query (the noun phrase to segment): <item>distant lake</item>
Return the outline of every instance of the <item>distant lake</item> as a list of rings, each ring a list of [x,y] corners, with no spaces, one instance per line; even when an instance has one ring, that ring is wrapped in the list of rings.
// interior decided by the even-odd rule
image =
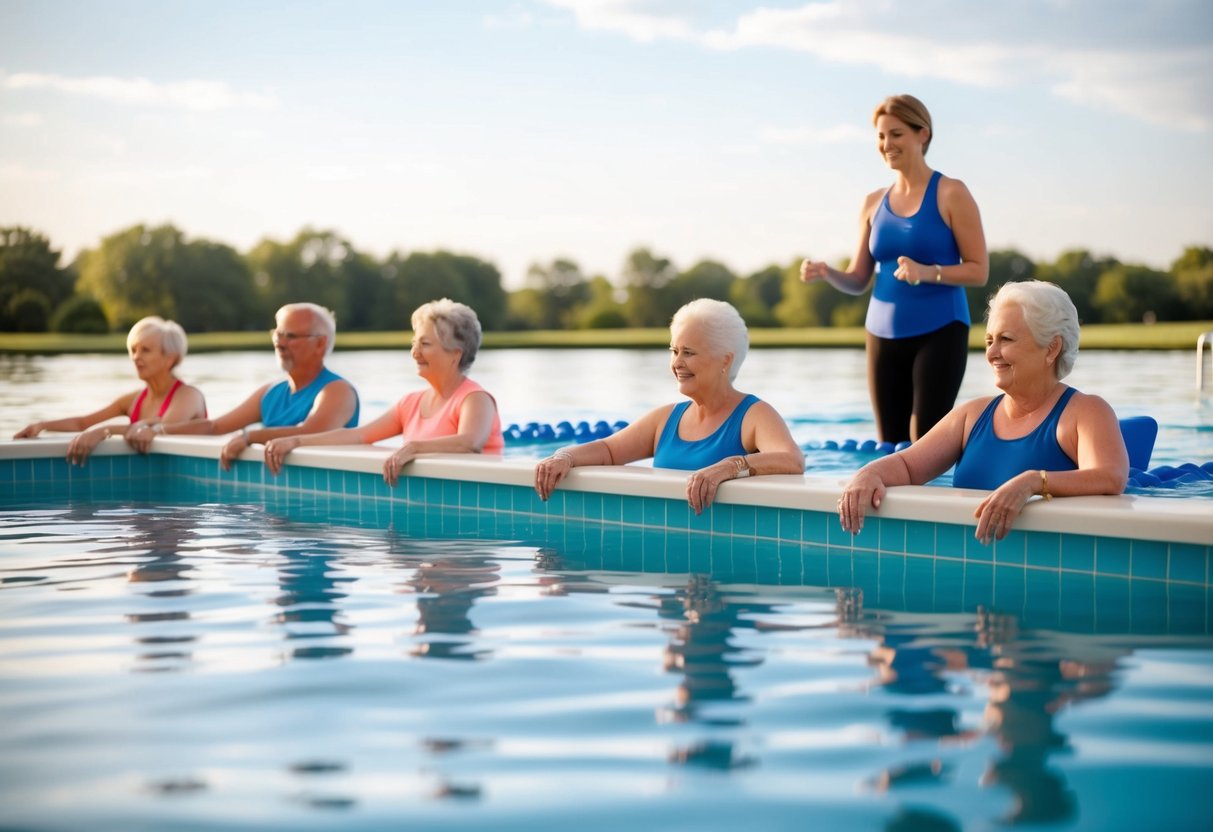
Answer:
[[[470,373],[497,398],[504,423],[634,420],[654,406],[678,399],[664,350],[558,350],[501,349],[481,351]],[[1083,351],[1068,382],[1086,392],[1104,396],[1122,416],[1149,414],[1160,421],[1160,433],[1152,465],[1213,460],[1213,398],[1196,394],[1194,351],[1167,352]],[[738,378],[738,387],[770,402],[789,420],[795,437],[801,444],[876,436],[866,389],[864,353],[856,349],[764,349],[751,351]],[[87,413],[139,384],[127,357],[101,354],[42,357],[0,356],[0,436],[8,437],[31,421]],[[268,343],[263,351],[200,354],[186,357],[180,375],[203,389],[211,414],[223,413],[247,397],[258,385],[283,377]],[[423,385],[403,342],[400,351],[337,351],[328,364],[360,389],[363,422],[377,417],[402,395]],[[983,353],[971,353],[961,396],[962,400],[996,391]],[[510,448],[509,455],[531,455],[534,449]]]

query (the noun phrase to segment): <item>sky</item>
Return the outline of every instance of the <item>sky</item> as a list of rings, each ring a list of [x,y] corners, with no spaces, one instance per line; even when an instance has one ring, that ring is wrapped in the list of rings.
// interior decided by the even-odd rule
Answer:
[[[33,227],[70,258],[135,223],[172,223],[192,238],[212,239],[246,251],[263,239],[288,240],[304,227],[335,230],[373,257],[444,248],[496,263],[508,289],[522,286],[529,265],[565,258],[616,281],[629,252],[644,245],[684,270],[702,259],[718,260],[741,275],[806,256],[837,261],[854,253],[862,197],[893,179],[876,152],[871,112],[886,95],[909,92],[926,102],[936,127],[927,162],[968,185],[980,208],[990,249],[1014,249],[1045,263],[1076,247],[1165,270],[1189,245],[1213,246],[1213,4],[1205,0],[1017,0],[997,4],[963,0],[339,0],[197,0],[0,0],[0,224]]]

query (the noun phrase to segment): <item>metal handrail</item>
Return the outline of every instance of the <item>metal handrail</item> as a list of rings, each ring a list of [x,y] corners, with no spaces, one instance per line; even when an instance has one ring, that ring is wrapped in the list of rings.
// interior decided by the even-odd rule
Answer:
[[[1213,359],[1213,330],[1202,334],[1197,338],[1196,371],[1197,376],[1196,383],[1198,391],[1202,391],[1205,389],[1204,356],[1204,347],[1207,342],[1210,346],[1210,357]],[[1210,387],[1213,387],[1213,360],[1210,365],[1211,370],[1210,375]]]

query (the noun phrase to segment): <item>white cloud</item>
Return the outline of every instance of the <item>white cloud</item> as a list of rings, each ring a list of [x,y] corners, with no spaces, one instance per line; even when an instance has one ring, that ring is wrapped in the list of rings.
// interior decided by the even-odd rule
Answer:
[[[7,90],[21,91],[25,90],[46,91],[89,97],[120,104],[175,108],[199,111],[211,111],[236,108],[247,109],[268,109],[277,105],[277,99],[271,94],[235,91],[220,81],[193,80],[177,82],[157,83],[143,77],[125,78],[110,76],[71,77],[44,73],[0,73],[0,87]]]
[[[737,16],[728,26],[710,28],[696,27],[690,7],[680,15],[668,0],[547,0],[548,4],[572,12],[582,28],[615,31],[644,44],[665,38],[696,42],[706,48],[723,51],[757,48],[776,48],[806,53],[828,63],[873,67],[898,78],[935,78],[966,86],[1011,88],[1034,83],[1065,100],[1164,126],[1195,132],[1213,131],[1213,53],[1198,32],[1208,30],[1208,0],[1183,0],[1153,9],[1149,15],[1099,2],[1045,0],[979,7],[955,0],[921,0],[912,5],[880,0],[827,0],[789,8],[760,7]]]
[[[38,113],[20,113],[6,114],[0,121],[4,126],[30,128],[40,126],[44,121],[44,117]]]
[[[44,183],[59,180],[60,174],[56,171],[33,168],[17,164],[0,164],[0,181],[12,183]]]

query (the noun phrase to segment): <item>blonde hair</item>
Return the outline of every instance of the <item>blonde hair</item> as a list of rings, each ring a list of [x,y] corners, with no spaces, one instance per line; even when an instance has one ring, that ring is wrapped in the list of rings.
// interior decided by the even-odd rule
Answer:
[[[165,355],[177,357],[171,366],[176,367],[187,353],[188,349],[187,337],[182,327],[174,321],[164,319],[158,316],[147,316],[136,322],[129,331],[126,343],[128,352],[141,338],[150,333],[157,333],[160,337],[160,348]]]
[[[924,128],[928,130],[928,136],[923,148],[924,157],[927,152],[934,135],[932,120],[929,112],[923,102],[910,94],[900,94],[887,97],[876,107],[872,119],[874,126],[881,115],[889,115],[898,118],[916,132],[920,132]]]

